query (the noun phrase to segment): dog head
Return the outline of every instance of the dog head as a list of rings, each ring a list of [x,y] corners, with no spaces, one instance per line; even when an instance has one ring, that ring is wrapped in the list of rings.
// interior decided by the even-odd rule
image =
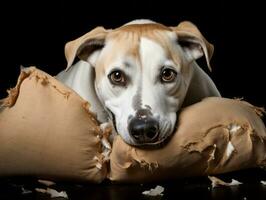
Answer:
[[[154,145],[160,143],[173,133],[175,126],[178,112],[186,95],[186,92],[190,83],[191,75],[190,64],[203,55],[205,55],[208,66],[213,50],[212,45],[207,42],[196,27],[196,26],[189,22],[182,22],[176,27],[169,27],[147,20],[137,20],[116,29],[111,30],[107,30],[102,27],[98,27],[79,38],[66,44],[65,52],[69,67],[71,66],[76,56],[90,63],[95,69],[95,88],[98,96],[101,102],[113,120],[114,126],[123,139],[128,143],[132,145]]]

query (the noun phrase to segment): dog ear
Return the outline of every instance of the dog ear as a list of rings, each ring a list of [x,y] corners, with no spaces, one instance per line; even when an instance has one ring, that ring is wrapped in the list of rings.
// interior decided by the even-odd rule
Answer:
[[[73,63],[77,55],[81,60],[92,62],[96,60],[96,54],[98,54],[97,50],[103,48],[105,41],[106,36],[108,32],[107,30],[106,30],[102,27],[96,27],[96,28],[75,40],[66,43],[65,48],[65,55],[67,62],[67,67],[66,71]]]
[[[189,59],[194,60],[199,58],[204,55],[205,55],[206,61],[209,69],[211,72],[210,60],[213,54],[214,48],[212,44],[207,41],[198,29],[193,23],[186,21],[180,23],[177,27],[171,27],[177,34],[179,44],[182,46],[187,55],[188,55]]]

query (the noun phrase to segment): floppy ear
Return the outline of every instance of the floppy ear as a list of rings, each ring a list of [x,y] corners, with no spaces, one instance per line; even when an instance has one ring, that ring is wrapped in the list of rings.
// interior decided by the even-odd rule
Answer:
[[[95,55],[93,56],[92,54],[103,47],[105,42],[106,35],[109,32],[102,27],[96,27],[96,28],[75,40],[68,42],[65,46],[65,55],[67,62],[67,67],[66,71],[72,65],[76,56],[78,56],[81,60],[88,61],[91,56],[91,62],[95,61]]]
[[[193,23],[186,21],[180,23],[177,27],[172,27],[170,28],[176,32],[179,44],[182,46],[185,52],[190,60],[195,60],[199,58],[204,55],[205,55],[206,61],[209,69],[211,72],[210,60],[213,54],[214,48],[212,44],[207,41],[198,29]]]

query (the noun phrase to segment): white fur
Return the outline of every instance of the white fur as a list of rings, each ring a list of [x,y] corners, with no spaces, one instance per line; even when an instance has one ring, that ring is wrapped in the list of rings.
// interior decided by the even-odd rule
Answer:
[[[111,40],[107,41],[103,49],[93,53],[88,59],[88,63],[81,61],[71,67],[70,70],[61,72],[57,78],[73,89],[92,105],[91,110],[98,114],[98,120],[102,123],[108,121],[106,110],[110,110],[115,115],[117,131],[126,142],[130,144],[137,145],[129,134],[128,127],[129,117],[136,114],[133,104],[133,99],[140,90],[141,102],[141,108],[150,107],[154,117],[159,121],[160,131],[158,140],[162,140],[173,132],[176,120],[176,114],[180,107],[190,105],[199,101],[203,98],[209,96],[220,96],[219,92],[210,78],[193,60],[201,55],[196,51],[191,53],[189,49],[183,49],[176,43],[175,34],[170,32],[165,32],[166,36],[172,44],[173,53],[183,58],[181,63],[177,63],[167,58],[166,51],[162,45],[150,39],[143,37],[140,39],[139,50],[140,60],[136,60],[136,57],[131,56],[119,48],[114,48],[116,40]],[[115,86],[111,84],[108,75],[114,68],[122,70],[130,79],[126,87]],[[173,69],[177,72],[177,79],[172,83],[162,83],[159,78],[161,70],[164,65]],[[147,20],[136,20],[125,25],[136,24],[154,23],[153,21]],[[100,61],[105,61],[105,59],[115,52],[116,57],[111,60],[107,59],[111,62],[99,65]],[[188,73],[182,75],[182,64],[189,68]],[[132,41],[129,39],[125,45],[131,46]],[[129,66],[125,67],[125,61]],[[104,69],[99,68],[104,65]],[[229,146],[229,155],[231,150]]]
[[[95,77],[94,70],[90,65],[89,63],[83,61],[79,61],[74,65],[67,71],[63,71],[56,76],[56,78],[71,88],[75,91],[84,99],[88,101],[91,105],[90,110],[96,114],[97,114],[97,119],[101,122],[106,122],[107,120],[107,115],[96,94],[94,87],[94,83]]]
[[[104,77],[100,77],[97,85],[96,86],[97,93],[103,105],[111,111],[115,115],[117,131],[127,143],[134,144],[134,142],[131,137],[128,130],[128,120],[129,116],[133,116],[137,113],[133,108],[133,102],[134,97],[141,87],[141,92],[142,108],[150,107],[154,116],[159,122],[160,129],[159,140],[164,138],[171,134],[173,131],[176,119],[176,111],[180,108],[178,96],[170,95],[172,90],[176,90],[181,82],[178,80],[173,83],[163,85],[159,79],[160,73],[163,66],[171,67],[180,73],[180,66],[176,64],[171,60],[168,59],[165,51],[160,44],[147,38],[141,38],[139,51],[141,60],[137,61],[130,57],[124,57],[122,52],[108,67]],[[107,77],[110,72],[115,68],[123,70],[126,75],[130,78],[130,82],[126,88],[122,87],[113,86]],[[103,59],[112,52],[112,41],[102,50],[102,52],[98,59]],[[127,67],[122,66],[125,60],[131,66]]]
[[[196,45],[195,43],[194,48],[190,48],[184,47],[184,51],[188,60],[188,61],[192,61],[197,59],[203,56],[203,52],[201,47],[200,45]]]
[[[176,119],[176,112],[180,107],[179,103],[180,103],[179,99],[175,96],[169,95],[170,92],[176,88],[179,87],[180,81],[178,80],[173,83],[166,84],[162,84],[159,78],[162,67],[166,66],[175,69],[180,74],[180,66],[172,61],[168,59],[165,50],[157,43],[147,38],[141,38],[140,47],[140,53],[142,68],[142,95],[141,93],[142,101],[142,106],[144,109],[146,104],[150,107],[153,114],[159,116],[159,126],[161,131],[158,139],[168,136],[173,131]],[[179,77],[176,78],[179,79]]]
[[[103,105],[111,111],[115,115],[116,121],[116,125],[118,133],[122,136],[125,141],[132,144],[134,143],[128,132],[127,126],[128,124],[127,120],[129,115],[133,115],[134,111],[132,107],[132,101],[133,96],[136,92],[137,88],[136,80],[140,72],[137,67],[134,67],[135,63],[131,63],[131,67],[125,69],[123,66],[123,60],[121,57],[117,57],[112,63],[109,63],[109,67],[105,73],[105,77],[99,77],[99,80],[97,81],[96,88],[97,93]],[[111,71],[114,67],[122,69],[129,76],[133,74],[137,75],[131,78],[133,82],[126,90],[119,87],[114,87],[110,82],[107,76]],[[104,58],[104,56],[109,54],[112,49],[112,45],[113,44],[109,43],[110,46],[103,49],[102,53],[99,59]],[[130,62],[131,58],[124,58],[124,61]]]

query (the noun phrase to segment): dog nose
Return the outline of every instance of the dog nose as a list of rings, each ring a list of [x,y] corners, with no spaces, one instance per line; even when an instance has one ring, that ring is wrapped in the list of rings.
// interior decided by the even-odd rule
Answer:
[[[128,127],[130,135],[134,138],[134,140],[140,143],[148,143],[156,141],[159,131],[159,125],[158,121],[151,117],[143,118],[133,117],[131,120]]]

